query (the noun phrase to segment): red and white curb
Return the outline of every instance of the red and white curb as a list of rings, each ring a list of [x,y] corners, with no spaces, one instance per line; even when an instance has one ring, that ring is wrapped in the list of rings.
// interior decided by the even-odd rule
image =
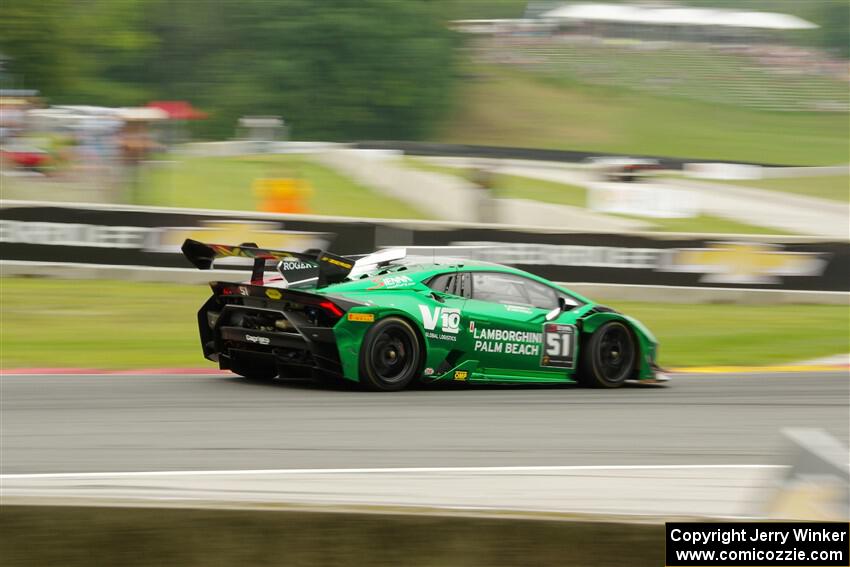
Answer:
[[[63,367],[39,367],[35,368],[22,368],[0,369],[0,376],[10,375],[51,376],[49,375],[122,376],[181,375],[233,375],[230,371],[208,368],[193,367],[130,369],[67,368]],[[682,367],[665,369],[664,373],[665,379],[674,374],[746,374],[824,372],[847,372],[850,376],[850,364],[788,364],[786,365],[740,366],[718,366]]]
[[[173,368],[127,369],[116,370],[87,368],[45,367],[39,368],[16,368],[0,370],[0,375],[126,375],[130,376],[137,375],[231,375],[229,371],[221,370],[214,368],[187,368],[183,367]]]

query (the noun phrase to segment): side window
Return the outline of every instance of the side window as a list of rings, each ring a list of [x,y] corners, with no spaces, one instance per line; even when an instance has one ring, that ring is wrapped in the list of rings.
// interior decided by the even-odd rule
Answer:
[[[472,284],[472,278],[470,272],[458,272],[456,294],[467,299],[471,298]]]
[[[505,304],[526,305],[548,310],[558,307],[557,294],[555,290],[543,284],[517,275],[494,272],[474,272],[472,276],[473,291],[472,298],[478,300]]]
[[[433,278],[427,284],[429,288],[435,291],[452,294],[456,293],[455,288],[456,273],[452,273],[439,275]]]

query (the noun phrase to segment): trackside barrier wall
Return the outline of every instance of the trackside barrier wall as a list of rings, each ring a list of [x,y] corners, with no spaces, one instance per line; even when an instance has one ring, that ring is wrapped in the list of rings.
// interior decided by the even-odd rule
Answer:
[[[315,153],[336,149],[349,148],[371,150],[384,150],[406,154],[423,156],[529,160],[549,162],[577,163],[591,157],[600,157],[604,156],[617,157],[624,154],[616,153],[526,148],[405,141],[361,141],[350,143],[312,142],[227,141],[190,143],[183,145],[182,150],[190,155],[222,157],[263,153]],[[664,169],[684,169],[686,164],[712,163],[717,160],[711,160],[692,158],[678,158],[629,154],[633,157],[657,159]],[[725,163],[770,167],[784,167],[780,165],[748,162],[727,162]]]
[[[430,213],[432,217],[457,222],[475,220],[482,202],[482,192],[464,180],[451,176],[441,176],[404,167],[396,163],[395,152],[388,152],[346,149],[322,152],[315,155],[315,160],[342,173],[386,196],[398,199]]]
[[[512,265],[555,281],[638,286],[656,286],[822,292],[850,292],[850,242],[800,237],[628,233],[554,232],[513,226],[360,219],[127,206],[55,204],[3,200],[0,205],[0,260],[7,262],[61,263],[162,268],[191,268],[178,249],[186,238],[217,243],[257,242],[265,247],[299,251],[313,248],[327,249],[340,254],[364,253],[382,246],[426,247],[408,254],[461,256]],[[427,247],[462,246],[450,252]],[[216,268],[229,268],[223,261]]]
[[[350,145],[355,148],[366,149],[395,150],[410,155],[445,157],[456,157],[534,160],[557,162],[580,162],[591,157],[624,155],[601,152],[523,148],[499,146],[490,146],[404,141],[362,141]],[[633,157],[657,159],[663,168],[682,170],[686,164],[710,162],[715,160],[688,158],[673,158],[669,157],[628,154]],[[772,164],[745,162],[729,162],[770,167],[779,165]]]
[[[476,222],[494,218],[505,224],[529,224],[539,227],[551,227],[570,226],[572,230],[605,231],[639,230],[649,225],[643,221],[615,217],[573,207],[522,199],[495,198],[469,181],[453,176],[404,167],[398,159],[400,152],[385,150],[336,149],[316,153],[313,159],[387,196],[398,199],[428,213],[433,218],[448,222],[461,223]]]

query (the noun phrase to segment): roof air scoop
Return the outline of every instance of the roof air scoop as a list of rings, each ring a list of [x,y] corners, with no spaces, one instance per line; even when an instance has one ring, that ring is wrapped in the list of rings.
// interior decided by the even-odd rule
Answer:
[[[387,248],[364,256],[357,259],[351,271],[348,275],[349,279],[353,279],[376,268],[404,258],[408,255],[406,248]]]

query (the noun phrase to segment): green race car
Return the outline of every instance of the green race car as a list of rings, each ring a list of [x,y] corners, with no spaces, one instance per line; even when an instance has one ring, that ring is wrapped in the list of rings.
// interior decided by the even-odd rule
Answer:
[[[249,243],[237,246],[208,244],[187,239],[182,252],[197,268],[208,269],[220,258],[252,258],[252,279],[247,283],[211,282],[213,294],[197,313],[204,357],[235,373],[252,379],[316,376],[341,377],[374,390],[398,391],[416,381],[518,384],[573,383],[612,389],[632,380],[647,382],[667,380],[656,365],[657,341],[650,331],[636,320],[532,274],[506,266],[469,260],[409,255],[407,249],[390,249],[363,256],[339,256],[325,252],[303,253],[263,249]],[[276,262],[276,274],[268,278],[267,263]]]

